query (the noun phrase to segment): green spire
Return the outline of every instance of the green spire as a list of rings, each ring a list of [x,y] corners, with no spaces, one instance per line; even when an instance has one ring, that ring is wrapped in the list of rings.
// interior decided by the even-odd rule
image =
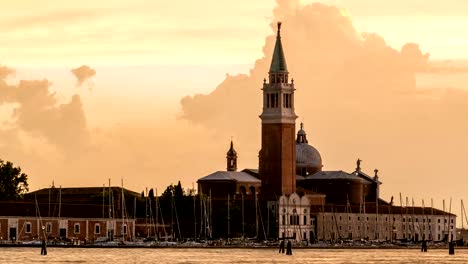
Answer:
[[[276,72],[287,72],[287,67],[285,58],[282,46],[280,32],[281,26],[281,22],[278,22],[278,28],[276,41],[274,51],[269,73]]]

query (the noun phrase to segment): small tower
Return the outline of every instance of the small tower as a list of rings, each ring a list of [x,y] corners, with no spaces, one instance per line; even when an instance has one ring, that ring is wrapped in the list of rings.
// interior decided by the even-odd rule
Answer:
[[[306,135],[306,133],[303,128],[303,123],[301,122],[300,126],[300,130],[298,131],[297,136],[296,143],[300,144],[302,143],[306,143],[307,145],[308,141]]]
[[[237,171],[237,153],[234,148],[233,146],[233,142],[231,139],[230,148],[227,153],[226,160],[227,158],[227,171]]]
[[[259,158],[259,176],[262,181],[262,188],[261,192],[264,197],[268,199],[278,197],[284,194],[288,195],[296,191],[296,166],[295,133],[295,121],[297,117],[294,110],[294,82],[289,80],[289,74],[282,46],[281,37],[281,22],[278,22],[278,28],[275,46],[270,68],[268,82],[264,81],[263,86],[263,110],[260,116],[262,124],[262,143]]]

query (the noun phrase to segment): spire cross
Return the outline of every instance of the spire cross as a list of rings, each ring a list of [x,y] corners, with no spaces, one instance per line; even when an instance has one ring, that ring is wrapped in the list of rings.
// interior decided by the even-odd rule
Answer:
[[[282,22],[278,21],[277,24],[277,29],[278,27],[277,33],[278,31],[278,38],[280,35],[280,33]]]
[[[301,122],[300,125],[300,129],[303,130],[303,122]]]

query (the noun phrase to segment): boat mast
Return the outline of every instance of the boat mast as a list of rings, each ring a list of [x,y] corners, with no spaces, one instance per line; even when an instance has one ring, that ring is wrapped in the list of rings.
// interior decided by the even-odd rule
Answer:
[[[431,198],[431,219],[433,219],[433,208],[434,210],[433,198]],[[433,234],[435,231],[435,225],[436,227],[435,223],[432,223],[430,229],[431,227],[430,231],[431,229],[431,236],[433,236]],[[434,232],[432,232],[432,226],[434,226]],[[432,237],[432,240],[434,240],[434,237]]]
[[[446,219],[446,214],[445,203],[445,199],[443,199],[443,206],[444,216],[443,220],[444,218],[444,222],[443,231],[445,237],[446,229],[446,223],[445,225]],[[447,239],[448,241],[448,236]]]
[[[244,195],[242,191],[241,194],[241,201],[242,199],[241,207],[242,223],[242,238],[243,240],[245,235],[244,224],[245,226],[244,217]]]
[[[229,240],[230,234],[230,193],[228,193],[227,204],[228,209],[227,212],[227,223],[228,221],[227,230],[227,237]]]
[[[155,188],[155,211],[156,209],[155,215],[156,219],[155,220],[155,237],[158,241],[159,239],[159,228],[158,230],[159,216],[158,210],[159,204],[157,188]]]
[[[174,192],[172,189],[171,196],[171,238],[173,242],[174,239]]]
[[[400,214],[402,221],[401,220],[402,230],[404,230],[404,236],[406,239],[406,233],[407,231],[405,227],[406,221],[407,220],[403,221],[404,218],[403,215],[402,197],[401,192],[400,191],[399,195],[400,199]]]
[[[123,183],[123,179],[121,179],[121,205],[122,227],[122,238],[124,242],[125,240],[125,234],[124,230],[125,232],[124,219],[124,200]]]
[[[193,204],[193,210],[194,226],[194,240],[195,242],[197,238],[197,234],[196,230],[197,228],[196,211],[196,197],[194,185],[192,182],[192,186]]]
[[[61,216],[61,195],[62,197],[61,190],[61,186],[60,184],[59,191],[59,207],[58,216],[59,220]]]
[[[448,221],[447,225],[448,229],[448,240],[450,243],[453,239],[452,240],[451,227],[450,222],[451,218],[450,220],[451,210],[452,198],[450,198],[449,207]]]
[[[103,197],[102,204],[102,218],[105,218],[105,186],[103,183],[102,199]]]
[[[255,206],[256,216],[255,214],[256,218],[256,238],[258,241],[259,233],[259,227],[258,214],[257,197],[257,193],[255,190],[254,198]]]
[[[423,232],[422,239],[425,240],[426,240],[426,223],[425,208],[424,199],[422,199],[422,206],[423,222]]]
[[[209,216],[208,214],[209,218],[209,235],[210,239],[214,238],[212,236],[212,199],[211,190],[210,188],[209,197]]]
[[[462,230],[464,229],[463,218],[463,210],[464,212],[463,200],[461,200],[461,216]]]
[[[147,238],[151,237],[150,236],[150,231],[148,225],[148,198],[149,194],[148,191],[148,187],[145,188],[146,193],[145,198],[145,227],[147,234]]]

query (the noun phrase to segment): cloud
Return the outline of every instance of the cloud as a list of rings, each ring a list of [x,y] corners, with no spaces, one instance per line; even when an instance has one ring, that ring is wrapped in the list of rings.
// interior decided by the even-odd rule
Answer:
[[[77,86],[82,86],[84,82],[88,82],[89,89],[91,89],[93,84],[88,80],[96,75],[96,71],[88,66],[87,65],[83,65],[83,66],[76,68],[75,68],[71,70],[72,74],[76,77],[77,81]]]
[[[1,66],[0,64],[0,81],[4,80],[5,79],[10,75],[12,75],[16,72],[14,70],[5,66]]]
[[[59,104],[55,93],[50,90],[51,84],[49,81],[45,80],[21,80],[17,85],[10,85],[0,82],[0,106],[5,105],[13,105],[12,123],[12,127],[9,134],[24,132],[33,137],[40,138],[53,145],[65,153],[74,155],[86,148],[89,143],[89,133],[87,127],[86,120],[80,96],[75,94],[68,103]]]
[[[391,48],[379,34],[358,32],[354,27],[350,17],[342,13],[340,8],[317,3],[302,6],[296,1],[278,0],[272,24],[272,34],[266,38],[263,48],[263,58],[258,59],[248,75],[227,76],[211,93],[185,96],[181,101],[181,118],[214,131],[223,136],[235,133],[239,136],[237,140],[248,146],[247,153],[258,153],[260,142],[261,89],[263,78],[267,77],[273,51],[277,21],[282,20],[282,39],[290,77],[294,78],[296,87],[295,100],[296,113],[300,116],[298,121],[304,121],[309,135],[309,142],[321,151],[326,169],[340,169],[351,170],[357,157],[367,160],[368,166],[378,166],[388,177],[386,191],[404,191],[416,193],[421,181],[425,181],[425,186],[442,174],[457,174],[455,170],[445,171],[455,160],[462,162],[458,157],[468,155],[462,148],[468,148],[468,123],[459,121],[468,114],[468,92],[454,89],[422,90],[416,86],[416,75],[432,70],[429,54],[422,51],[416,43],[409,43],[398,49]],[[455,175],[454,181],[463,179]],[[401,182],[408,183],[401,188]]]

